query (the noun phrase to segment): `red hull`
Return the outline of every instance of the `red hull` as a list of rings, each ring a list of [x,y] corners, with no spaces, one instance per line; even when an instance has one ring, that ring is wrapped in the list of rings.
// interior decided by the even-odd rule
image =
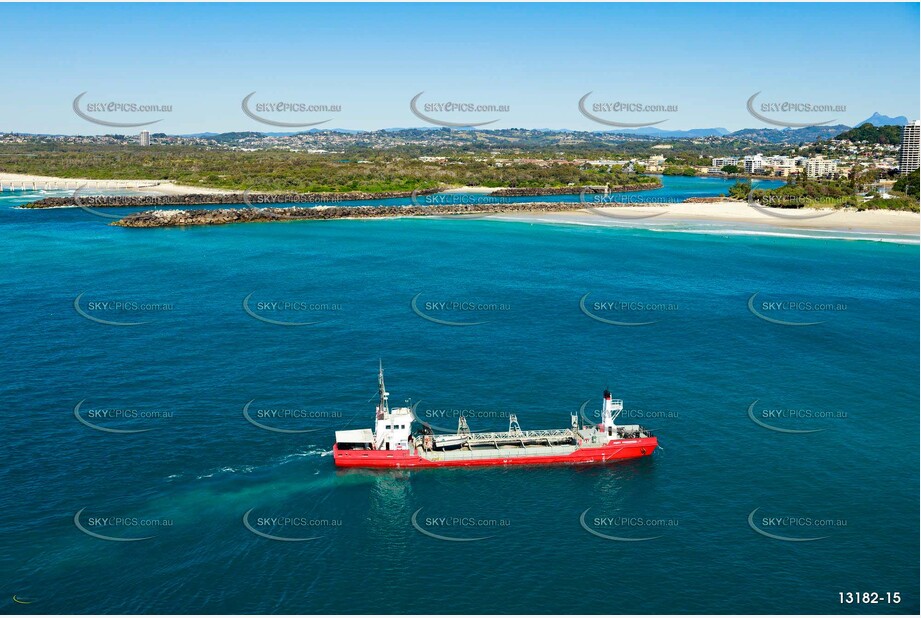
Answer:
[[[599,448],[582,448],[566,455],[554,455],[463,459],[443,461],[433,461],[418,455],[413,455],[408,451],[364,450],[339,450],[337,445],[333,446],[334,463],[340,467],[379,468],[411,468],[466,467],[550,464],[580,465],[585,464],[602,464],[652,455],[657,445],[657,437],[626,440],[619,440]]]

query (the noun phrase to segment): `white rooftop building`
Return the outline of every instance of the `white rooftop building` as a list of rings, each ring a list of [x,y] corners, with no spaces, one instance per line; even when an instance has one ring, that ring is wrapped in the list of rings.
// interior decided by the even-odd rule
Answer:
[[[815,157],[807,160],[805,166],[807,176],[811,178],[822,178],[832,176],[837,172],[837,161],[833,160],[827,160],[822,157]]]
[[[712,159],[712,167],[716,168],[720,168],[724,167],[728,165],[738,166],[739,162],[739,157],[734,157],[729,156],[727,157],[717,157]]]
[[[755,155],[744,156],[743,163],[745,173],[750,174],[761,174],[764,170],[764,157],[760,154]]]
[[[902,175],[908,174],[919,169],[919,150],[921,150],[921,120],[916,120],[903,126],[902,137],[902,141],[899,158],[899,170]]]

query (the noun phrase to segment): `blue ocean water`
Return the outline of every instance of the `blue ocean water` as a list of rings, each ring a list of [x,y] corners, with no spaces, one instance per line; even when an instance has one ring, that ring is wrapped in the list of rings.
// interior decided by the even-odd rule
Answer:
[[[629,228],[583,227],[496,221],[387,220],[308,222],[152,230],[121,229],[78,209],[33,212],[11,208],[28,197],[0,196],[2,330],[6,457],[2,478],[0,575],[7,613],[369,613],[785,613],[918,613],[918,586],[918,246],[828,239],[708,235]],[[514,412],[524,429],[568,426],[572,412],[593,420],[605,386],[624,399],[624,420],[653,428],[663,448],[649,459],[603,467],[370,472],[335,470],[329,455],[335,429],[370,427],[380,358],[394,406],[410,399],[420,417],[450,429],[463,410],[474,430],[503,429]],[[899,603],[841,604],[839,592],[899,593]],[[425,318],[471,324],[448,327]]]
[[[660,188],[648,190],[612,193],[605,195],[587,193],[583,195],[576,187],[572,194],[491,198],[484,194],[442,194],[446,201],[439,202],[427,195],[385,199],[328,201],[311,204],[298,202],[297,206],[365,206],[369,205],[398,206],[416,204],[423,206],[435,204],[490,203],[562,202],[566,203],[581,202],[601,206],[618,203],[634,204],[657,203],[678,203],[688,198],[727,195],[730,187],[738,181],[734,179],[712,177],[656,176],[662,181]],[[85,206],[83,210],[113,220],[134,212],[151,209],[130,207],[102,208],[93,207],[90,200],[85,200]],[[751,183],[758,188],[769,189],[781,186],[785,183],[780,180],[755,179]],[[35,201],[46,195],[42,192],[16,192]],[[255,199],[249,205],[253,207],[288,205],[283,203],[264,204]],[[75,191],[57,191],[46,194],[56,196],[71,196]],[[226,205],[200,205],[195,208],[207,209],[226,208]],[[166,205],[158,208],[167,209],[178,207]],[[107,194],[119,194],[115,190]],[[121,194],[131,193],[121,190]]]

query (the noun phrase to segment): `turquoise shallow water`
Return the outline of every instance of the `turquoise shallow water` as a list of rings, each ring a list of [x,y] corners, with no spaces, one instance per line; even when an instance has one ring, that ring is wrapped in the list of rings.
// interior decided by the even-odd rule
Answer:
[[[231,613],[265,612],[892,613],[918,611],[918,246],[896,244],[475,221],[406,220],[309,222],[188,229],[124,230],[80,210],[22,211],[16,195],[0,197],[3,371],[7,456],[3,479],[1,581],[8,613],[98,612]],[[335,471],[329,453],[334,429],[370,426],[378,358],[383,359],[393,403],[412,398],[420,416],[450,428],[465,409],[473,429],[503,428],[514,411],[525,429],[565,426],[584,401],[589,421],[604,386],[625,400],[625,417],[653,428],[664,448],[647,460],[600,468],[540,468],[398,472]],[[840,605],[839,592],[900,592],[899,604]],[[249,401],[251,418],[274,428],[312,431],[293,435],[260,429],[242,416]],[[274,321],[319,323],[281,327],[246,314],[243,298],[254,314]],[[425,319],[411,309],[412,298],[422,315],[476,326],[445,326]],[[126,434],[94,430],[75,419],[79,417],[105,429],[153,431]],[[272,541],[246,528],[243,515],[256,532],[310,541]],[[153,538],[129,542],[96,539],[76,526],[112,538]],[[653,322],[642,326],[614,326],[587,315],[622,322]],[[112,417],[120,409],[163,418]],[[144,323],[119,327],[91,320]]]
[[[329,201],[312,204],[297,203],[298,206],[321,206],[382,205],[391,206],[417,204],[423,206],[435,204],[500,203],[551,202],[583,202],[601,207],[615,203],[637,204],[656,203],[678,203],[688,198],[727,195],[730,187],[736,183],[735,179],[708,177],[660,176],[661,185],[658,189],[612,193],[605,195],[580,192],[576,187],[573,194],[492,198],[484,194],[443,194],[440,202],[428,194],[411,197],[356,201]],[[91,206],[92,200],[86,199],[84,203],[87,211],[97,214],[102,218],[115,219],[144,208],[96,208]],[[780,180],[762,180],[753,180],[754,186],[767,189],[783,186],[784,182]],[[19,196],[37,199],[46,196],[41,192],[19,192]],[[72,196],[75,191],[49,191],[47,195],[60,196]],[[257,208],[264,205],[283,206],[287,204],[264,204],[254,197],[250,205]],[[226,208],[226,205],[203,205],[196,208]],[[175,206],[165,206],[162,208],[178,208]],[[118,194],[111,190],[108,194]],[[76,196],[84,195],[78,191]]]

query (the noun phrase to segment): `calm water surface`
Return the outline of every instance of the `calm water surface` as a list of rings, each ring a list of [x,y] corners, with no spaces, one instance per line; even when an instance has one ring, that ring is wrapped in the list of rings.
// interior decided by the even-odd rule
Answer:
[[[0,196],[2,331],[6,436],[0,574],[8,613],[94,612],[241,613],[435,612],[609,613],[918,612],[918,247],[914,245],[498,222],[410,220],[307,222],[158,230],[119,229],[81,210],[27,211],[14,209],[27,196]],[[393,404],[411,399],[421,417],[451,429],[463,410],[474,430],[504,429],[513,411],[525,429],[569,426],[569,414],[580,410],[592,421],[605,386],[625,400],[625,420],[653,428],[663,448],[650,459],[606,467],[369,472],[336,470],[329,455],[335,429],[370,427],[378,359],[383,359]],[[900,592],[900,605],[840,606],[839,591]],[[421,314],[478,325],[449,327],[426,320],[410,308],[414,297]],[[242,415],[247,404],[252,419],[286,433],[257,428]],[[652,324],[613,326],[591,317]],[[260,533],[309,541],[271,541],[243,524]],[[589,531],[614,536],[648,541],[612,541]]]

